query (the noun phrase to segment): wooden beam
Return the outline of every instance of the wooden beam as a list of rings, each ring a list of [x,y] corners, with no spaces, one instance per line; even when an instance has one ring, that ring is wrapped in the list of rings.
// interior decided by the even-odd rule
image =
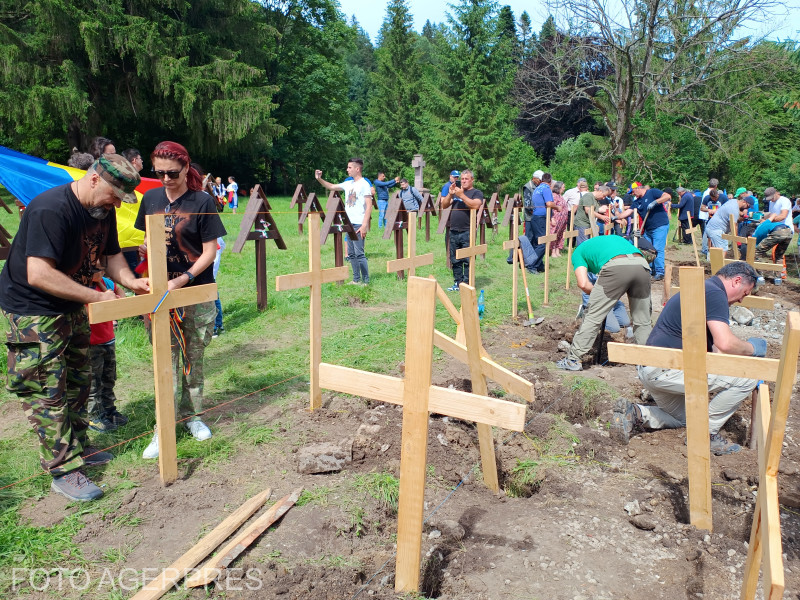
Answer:
[[[687,439],[689,470],[689,498],[691,523],[700,529],[713,530],[711,492],[708,398],[708,387],[706,365],[707,349],[700,343],[706,339],[706,322],[704,273],[702,268],[683,266],[680,270],[680,281],[683,291],[681,295],[681,311]]]
[[[152,293],[88,304],[88,311],[90,323],[100,323],[152,313],[164,295],[151,292]],[[213,301],[217,299],[218,291],[216,284],[207,284],[182,288],[167,294],[159,309],[165,311],[191,304]],[[148,259],[148,266],[152,278],[153,265]],[[167,253],[164,249],[164,258]],[[186,294],[191,291],[191,296]]]
[[[185,583],[186,587],[190,588],[207,585],[219,578],[227,567],[265,531],[274,523],[280,519],[297,502],[303,490],[302,486],[296,489],[290,494],[277,501],[272,507],[228,542],[217,554],[214,558],[208,561],[190,578]]]
[[[547,206],[546,213],[546,235],[537,239],[537,243],[540,244],[543,240],[545,243],[544,270],[544,287],[543,306],[549,306],[549,264],[550,244],[556,240],[558,237],[550,232],[551,212],[551,208]]]
[[[747,296],[732,306],[743,306],[751,309],[772,310],[774,309],[775,299],[761,296]],[[678,286],[672,286],[671,291],[672,295],[679,293],[680,289]]]
[[[436,295],[455,323],[459,326],[463,324],[462,315],[441,287],[437,282]],[[429,279],[435,280],[434,276],[430,274]]]
[[[462,284],[459,289],[462,301],[462,312],[464,316],[464,327],[466,340],[467,362],[469,367],[473,394],[488,396],[488,387],[483,372],[479,348],[482,346],[477,303],[477,295],[474,287]],[[495,493],[499,492],[499,482],[497,472],[495,449],[491,426],[479,422],[477,426],[484,483]]]
[[[131,600],[155,600],[161,597],[183,578],[212,551],[223,542],[264,504],[271,494],[271,489],[268,489],[248,500],[194,546],[169,566],[155,579],[144,586]]]
[[[517,267],[518,255],[517,250],[519,247],[519,230],[518,226],[519,218],[519,208],[513,207],[513,214],[512,239],[503,243],[503,250],[511,250],[512,260],[512,319],[516,320],[518,313],[518,281],[519,275]]]

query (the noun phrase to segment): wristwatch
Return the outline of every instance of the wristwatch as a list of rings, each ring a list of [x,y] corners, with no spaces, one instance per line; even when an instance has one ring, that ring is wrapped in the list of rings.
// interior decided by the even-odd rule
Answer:
[[[187,276],[189,280],[188,283],[191,284],[194,282],[195,278],[195,277],[191,272],[187,271],[182,274],[188,275]]]

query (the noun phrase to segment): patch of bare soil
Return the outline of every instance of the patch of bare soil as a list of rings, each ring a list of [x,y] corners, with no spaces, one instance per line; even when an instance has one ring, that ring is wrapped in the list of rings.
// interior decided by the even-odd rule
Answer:
[[[616,599],[739,598],[758,478],[756,452],[746,448],[737,454],[711,458],[714,533],[699,531],[688,524],[687,454],[684,430],[666,430],[636,435],[626,447],[609,438],[607,427],[614,402],[621,396],[635,401],[642,391],[632,366],[593,366],[576,375],[553,370],[558,344],[575,332],[570,317],[549,317],[539,326],[506,325],[484,333],[484,345],[496,361],[535,383],[536,401],[529,405],[524,433],[494,430],[501,485],[519,497],[492,493],[483,485],[475,424],[433,414],[429,421],[421,582],[426,597],[465,600],[494,600],[499,598]],[[285,423],[278,440],[244,448],[220,465],[181,460],[182,477],[169,488],[160,487],[156,465],[144,462],[135,474],[141,485],[133,490],[108,490],[118,502],[110,513],[85,515],[86,525],[76,536],[96,578],[108,567],[113,575],[150,573],[171,563],[254,492],[272,486],[274,500],[302,484],[317,500],[294,508],[235,561],[229,576],[217,585],[185,593],[187,598],[321,599],[394,598],[396,512],[366,491],[363,476],[383,472],[399,476],[402,409],[352,396],[325,394],[323,409],[309,414],[305,392],[299,387],[283,405],[254,406],[253,423]],[[786,570],[786,598],[800,594],[800,419],[793,405],[788,420],[780,474],[781,520]],[[310,443],[352,440],[352,460],[338,473],[303,475],[298,472],[298,451]],[[738,336],[767,335],[771,354],[779,350],[786,308],[775,311],[755,311],[760,326],[735,327]],[[435,363],[434,384],[470,390],[469,369],[448,357]],[[33,523],[52,524],[63,516],[66,502],[52,495],[29,505],[24,513]],[[751,405],[746,401],[725,428],[724,435],[746,446]],[[64,598],[108,598],[116,579],[87,593],[64,591]],[[235,412],[216,423],[219,430],[235,426]],[[795,291],[782,285],[773,291],[784,307],[783,293]],[[123,561],[109,562],[109,550],[121,549]]]

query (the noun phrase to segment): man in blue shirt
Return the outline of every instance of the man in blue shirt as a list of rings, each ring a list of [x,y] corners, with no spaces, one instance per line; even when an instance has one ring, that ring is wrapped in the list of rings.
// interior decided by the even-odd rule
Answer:
[[[457,181],[460,176],[460,172],[457,170],[453,170],[450,174],[449,181],[442,186],[441,195],[442,199],[449,194],[449,190],[451,185]]]
[[[643,236],[654,246],[658,253],[651,269],[651,273],[656,281],[664,280],[665,267],[664,256],[669,227],[669,215],[664,209],[663,204],[671,200],[671,194],[656,188],[651,188],[647,185],[637,187],[632,190],[636,199],[632,205],[638,212],[639,216],[644,219]]]
[[[552,177],[550,173],[542,173],[539,177],[540,182],[534,190],[531,197],[532,215],[526,226],[526,235],[533,246],[538,258],[532,268],[540,272],[544,271],[543,261],[546,250],[546,245],[539,242],[539,238],[547,235],[547,208],[555,209],[557,207],[554,201],[551,189]],[[534,175],[534,179],[541,172],[537,171]]]
[[[378,172],[377,178],[374,183],[379,211],[379,227],[383,228],[386,222],[385,217],[389,199],[389,194],[388,189],[399,183],[399,178],[386,181],[386,176],[384,172]]]
[[[686,229],[691,228],[690,216],[697,216],[692,214],[694,206],[694,195],[691,191],[679,186],[676,190],[680,197],[678,207],[678,218],[681,230],[683,244],[688,244],[692,243],[692,239],[690,235],[686,233]]]

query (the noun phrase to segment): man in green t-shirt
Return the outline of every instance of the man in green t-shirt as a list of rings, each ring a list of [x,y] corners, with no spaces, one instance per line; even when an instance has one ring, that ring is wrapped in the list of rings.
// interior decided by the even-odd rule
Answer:
[[[581,359],[591,348],[609,312],[624,294],[628,296],[634,335],[637,344],[644,345],[651,331],[650,267],[648,263],[655,255],[645,257],[644,253],[623,237],[612,235],[589,238],[573,251],[572,259],[578,287],[589,296],[588,308],[581,327],[575,335],[567,356],[557,362],[557,367],[565,370],[582,371]],[[599,276],[593,285],[588,276],[590,272]]]
[[[603,199],[610,193],[610,189],[605,186],[600,186],[597,190],[583,193],[576,209],[574,220],[574,228],[579,232],[576,241],[576,246],[581,245],[589,237],[585,234],[585,230],[590,228],[595,229],[592,225],[598,218],[608,225],[610,219],[608,214],[603,214],[596,212],[599,208],[599,200]]]

